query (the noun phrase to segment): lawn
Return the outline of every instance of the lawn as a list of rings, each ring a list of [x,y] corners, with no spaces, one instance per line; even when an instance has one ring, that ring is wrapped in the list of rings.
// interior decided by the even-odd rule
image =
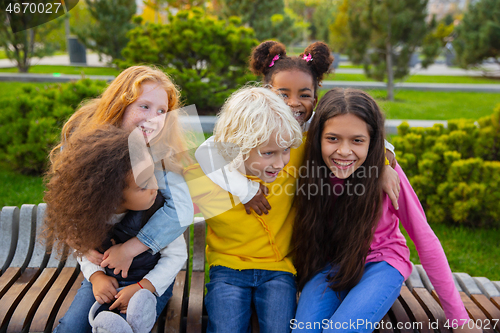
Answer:
[[[500,103],[500,95],[491,93],[459,92],[432,92],[414,91],[406,90],[396,91],[394,103],[386,100],[387,91],[381,90],[367,90],[367,92],[375,98],[385,113],[387,119],[410,119],[433,120],[444,120],[461,118],[476,119],[492,114],[494,107]],[[320,98],[327,91],[323,89],[320,93]]]
[[[485,277],[493,281],[500,281],[500,244],[498,235],[500,230],[466,228],[461,226],[453,227],[441,224],[431,224],[436,235],[439,239],[445,251],[448,261],[453,272],[465,272],[472,276]],[[413,263],[420,263],[417,252],[413,243],[409,238],[406,232],[401,228],[406,238],[411,253],[410,258]]]
[[[474,84],[500,84],[500,78],[496,79],[482,77],[464,76],[432,76],[418,75],[414,75],[409,77],[402,81],[400,80],[396,80],[396,83],[400,82],[411,83],[451,83]],[[326,76],[324,80],[343,81],[369,81],[374,82],[376,81],[367,77],[363,74],[355,74],[333,73]]]
[[[121,72],[118,70],[113,68],[105,67],[89,67],[67,66],[40,65],[30,66],[29,73],[42,74],[52,74],[56,73],[63,74],[74,74],[78,75],[82,73],[86,75],[111,75],[116,76]],[[18,70],[15,66],[10,68],[0,68],[0,72],[9,73],[18,73]]]
[[[38,204],[43,202],[43,195],[44,189],[42,177],[28,176],[19,174],[12,171],[6,171],[4,166],[0,172],[0,207],[7,206],[19,206],[23,204]]]

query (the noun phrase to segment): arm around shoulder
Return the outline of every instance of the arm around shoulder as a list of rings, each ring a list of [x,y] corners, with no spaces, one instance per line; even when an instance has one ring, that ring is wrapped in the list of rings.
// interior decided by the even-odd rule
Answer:
[[[203,143],[195,152],[195,156],[201,168],[209,179],[226,191],[238,197],[243,204],[247,203],[256,195],[260,188],[259,184],[250,180],[233,168],[229,168],[229,162],[225,160],[216,147],[212,136]]]
[[[160,191],[165,199],[164,206],[154,213],[153,215],[140,231],[137,236],[140,241],[151,249],[155,254],[180,236],[193,221],[194,211],[193,205],[187,185],[184,179],[181,175],[171,172],[167,172],[164,176],[163,182],[165,185]]]

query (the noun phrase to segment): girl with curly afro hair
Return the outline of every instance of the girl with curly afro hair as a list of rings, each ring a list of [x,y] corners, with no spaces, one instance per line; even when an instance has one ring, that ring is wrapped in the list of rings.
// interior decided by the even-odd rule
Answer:
[[[143,149],[140,141],[130,138],[129,132],[110,125],[98,127],[90,132],[79,132],[72,135],[65,143],[64,149],[60,153],[61,163],[59,169],[52,168],[46,176],[47,188],[44,199],[47,204],[45,219],[45,236],[56,241],[61,249],[65,243],[75,249],[85,279],[68,311],[61,320],[55,332],[91,332],[92,328],[87,320],[88,312],[95,301],[103,304],[103,309],[117,309],[124,315],[130,298],[139,290],[145,288],[157,296],[157,315],[162,311],[172,293],[173,282],[187,257],[185,241],[182,235],[172,242],[158,253],[144,252],[133,259],[127,277],[114,273],[113,269],[100,267],[81,255],[94,248],[104,253],[112,244],[121,244],[134,237],[155,212],[163,206],[165,198],[158,192],[153,161],[147,150]],[[135,156],[133,166],[130,157]]]

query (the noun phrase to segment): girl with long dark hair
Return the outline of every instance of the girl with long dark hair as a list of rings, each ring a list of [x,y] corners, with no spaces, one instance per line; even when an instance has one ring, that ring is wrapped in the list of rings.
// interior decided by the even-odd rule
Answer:
[[[326,93],[319,103],[309,129],[306,145],[305,165],[317,170],[300,179],[296,199],[297,212],[293,236],[295,247],[295,264],[298,274],[298,288],[302,290],[295,319],[291,326],[296,330],[305,329],[309,332],[353,331],[370,333],[387,312],[399,295],[403,281],[410,275],[412,268],[405,239],[399,229],[399,220],[415,244],[422,263],[439,296],[447,319],[458,327],[470,320],[453,281],[453,277],[441,244],[428,224],[422,207],[405,174],[398,164],[395,168],[401,180],[401,190],[399,196],[399,210],[394,209],[388,197],[381,189],[380,173],[384,165],[384,117],[377,104],[368,94],[356,89],[333,89]]]

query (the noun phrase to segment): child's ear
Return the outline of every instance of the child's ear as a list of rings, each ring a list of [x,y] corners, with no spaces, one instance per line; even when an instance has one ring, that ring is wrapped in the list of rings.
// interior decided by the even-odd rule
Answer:
[[[318,100],[318,98],[317,94],[314,98],[313,106],[313,110],[314,110],[317,104]]]

